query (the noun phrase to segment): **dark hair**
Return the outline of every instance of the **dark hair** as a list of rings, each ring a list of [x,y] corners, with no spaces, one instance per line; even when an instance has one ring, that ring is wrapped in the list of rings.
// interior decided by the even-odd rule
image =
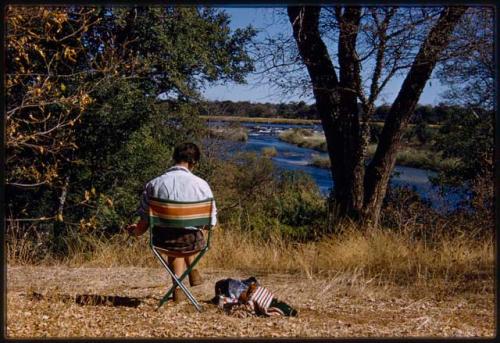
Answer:
[[[201,153],[199,147],[195,144],[190,142],[186,142],[180,144],[175,147],[173,154],[173,160],[177,163],[186,162],[192,164],[197,163],[200,159]]]

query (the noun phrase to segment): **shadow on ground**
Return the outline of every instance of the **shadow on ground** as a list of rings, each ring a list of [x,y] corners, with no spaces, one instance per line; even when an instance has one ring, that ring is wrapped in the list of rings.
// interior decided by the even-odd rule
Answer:
[[[66,294],[57,294],[48,296],[44,296],[42,293],[32,292],[26,296],[31,300],[39,301],[42,300],[62,301],[66,303],[73,302],[79,305],[86,306],[109,306],[118,307],[120,306],[137,308],[141,303],[141,298],[118,296],[107,295],[91,294],[78,294],[74,296]]]

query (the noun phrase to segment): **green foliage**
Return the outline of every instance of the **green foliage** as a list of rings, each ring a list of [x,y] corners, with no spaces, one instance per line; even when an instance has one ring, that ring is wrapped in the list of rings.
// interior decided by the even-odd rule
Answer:
[[[296,128],[292,128],[282,132],[279,135],[280,140],[302,147],[308,148],[323,152],[327,151],[326,139],[322,133],[316,133],[311,129]]]
[[[173,146],[187,139],[200,143],[203,132],[197,108],[193,103],[201,87],[211,82],[231,80],[244,83],[244,77],[253,67],[247,51],[247,45],[255,33],[251,26],[243,30],[230,31],[228,14],[221,10],[199,7],[146,7],[84,8],[68,7],[51,11],[44,8],[16,9],[9,12],[9,46],[28,41],[23,50],[9,49],[9,88],[21,96],[9,97],[8,145],[9,179],[19,183],[48,182],[29,188],[14,188],[9,185],[7,207],[11,217],[46,221],[46,230],[57,238],[56,250],[66,236],[85,231],[99,231],[107,235],[118,231],[136,209],[140,193],[145,182],[161,173],[169,166]],[[25,121],[31,111],[16,112],[26,93],[33,94],[29,100],[39,112],[31,120],[38,125],[21,127],[16,123]],[[35,146],[22,151],[18,148],[28,133],[38,139]],[[60,104],[56,111],[50,105],[38,106],[39,101]],[[37,59],[14,59],[23,53]],[[23,84],[34,85],[23,91],[15,87]],[[69,111],[76,107],[75,114],[63,112],[67,103]],[[21,159],[26,162],[24,168],[15,162]],[[70,38],[54,39],[55,35]],[[46,126],[55,122],[56,128]]]
[[[232,80],[243,83],[245,74],[253,70],[253,65],[247,53],[247,44],[255,34],[255,30],[249,27],[231,32],[229,25],[229,17],[227,13],[211,8],[166,6],[168,7],[143,7],[103,9],[101,16],[109,34],[115,35],[122,45],[120,49],[130,56],[138,56],[145,77],[142,81],[144,90],[160,90],[173,93],[184,99],[197,95],[198,88],[207,82]],[[93,37],[97,42],[99,37]]]
[[[74,213],[76,222],[83,219],[89,228],[111,233],[116,232],[128,222],[137,207],[139,197],[145,182],[161,174],[170,165],[173,146],[182,141],[199,139],[201,133],[198,129],[201,122],[197,118],[195,108],[188,104],[174,104],[164,103],[158,104],[150,98],[143,96],[139,86],[130,82],[121,81],[116,83],[103,84],[96,98],[95,105],[90,108],[83,120],[82,129],[78,131],[81,147],[78,151],[78,166],[72,170],[72,186],[74,190],[68,199],[68,204],[78,204],[93,187],[97,194],[88,200],[90,207],[84,206]]]
[[[279,233],[289,239],[304,240],[313,238],[326,229],[326,212],[325,201],[315,183],[307,174],[300,172],[279,172],[269,158],[261,157],[254,153],[242,153],[227,161],[219,161],[218,165],[214,167],[215,171],[209,179],[216,198],[219,210],[219,220],[222,225],[231,228],[252,231],[264,237],[270,237],[274,234]]]
[[[215,116],[255,117],[274,118],[303,119],[320,119],[315,104],[309,105],[302,101],[276,104],[270,103],[260,103],[245,101],[233,101],[225,100],[223,101],[207,101],[201,113],[202,115]],[[427,105],[417,105],[409,123],[416,124],[422,122],[426,124],[437,124],[444,120],[447,114],[459,109],[461,107],[444,104],[439,104],[435,106]],[[371,120],[378,121],[384,121],[390,110],[390,105],[384,104],[377,107]],[[381,131],[381,127],[371,127],[375,130]],[[360,105],[360,113],[362,113],[362,109]]]
[[[483,111],[477,109],[465,110],[451,113],[440,130],[439,134],[436,138],[436,149],[442,151],[445,158],[457,158],[461,161],[452,168],[449,168],[442,171],[434,182],[444,185],[453,186],[460,186],[475,179],[479,176],[484,175],[489,175],[492,179],[493,171],[493,153],[494,143],[493,112]]]
[[[274,157],[278,155],[278,153],[275,147],[273,146],[271,147],[265,147],[261,149],[261,153],[263,157],[270,158]]]
[[[404,137],[410,144],[415,143],[422,146],[430,144],[436,133],[435,130],[431,129],[428,125],[424,120],[418,120],[415,125],[409,128],[405,133]]]
[[[312,105],[307,105],[304,101],[277,104],[267,103],[254,103],[247,101],[239,101],[235,102],[226,100],[226,101],[209,101],[201,114],[206,115],[219,115],[240,116],[272,118],[276,117],[283,118],[317,119],[319,118],[314,104]]]
[[[295,236],[303,238],[310,238],[314,236],[325,232],[326,228],[326,208],[325,201],[313,179],[303,172],[284,172],[281,176],[279,183],[279,196],[276,200],[278,201],[281,210],[279,216],[280,221],[287,226],[296,230]]]

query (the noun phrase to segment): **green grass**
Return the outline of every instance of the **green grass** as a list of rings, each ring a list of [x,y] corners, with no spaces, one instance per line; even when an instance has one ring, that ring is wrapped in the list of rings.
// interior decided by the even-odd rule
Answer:
[[[423,149],[416,149],[411,147],[407,147],[399,151],[397,155],[396,164],[398,165],[424,169],[428,169],[436,171],[452,168],[460,162],[458,159],[442,159],[441,153]],[[330,169],[330,161],[328,156],[324,157],[316,154],[312,158],[310,165],[321,168]],[[367,157],[368,159],[372,158],[375,152],[376,145],[370,145],[368,148]]]
[[[396,163],[400,165],[418,168],[427,169],[438,171],[452,168],[460,163],[460,160],[458,159],[443,158],[441,153],[432,151],[425,149],[417,149],[409,147],[398,152],[397,157]]]
[[[452,168],[461,162],[459,159],[447,159],[443,158],[441,153],[433,151],[425,147],[416,148],[411,146],[402,148],[398,153],[396,162],[398,165],[432,170],[437,171]],[[282,141],[302,147],[312,149],[323,152],[327,152],[326,141],[323,134],[314,132],[310,129],[293,128],[283,132],[278,136]],[[322,157],[316,154],[309,164],[321,168],[330,168],[330,162],[328,157]],[[376,144],[370,144],[367,150],[367,158],[371,159],[376,151]]]

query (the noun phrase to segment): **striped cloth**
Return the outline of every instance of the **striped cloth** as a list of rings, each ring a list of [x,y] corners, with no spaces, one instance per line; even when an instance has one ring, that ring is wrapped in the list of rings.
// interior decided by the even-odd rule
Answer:
[[[267,314],[267,311],[270,305],[273,298],[273,294],[270,291],[265,288],[261,286],[257,286],[255,290],[251,295],[249,299],[250,302],[253,302],[256,307],[262,312]]]
[[[213,199],[204,199],[203,201],[189,202],[184,202],[168,200],[163,200],[154,198],[150,198],[149,203],[149,218],[152,222],[153,225],[171,228],[195,228],[201,226],[209,225],[211,223],[211,219],[213,203]]]

